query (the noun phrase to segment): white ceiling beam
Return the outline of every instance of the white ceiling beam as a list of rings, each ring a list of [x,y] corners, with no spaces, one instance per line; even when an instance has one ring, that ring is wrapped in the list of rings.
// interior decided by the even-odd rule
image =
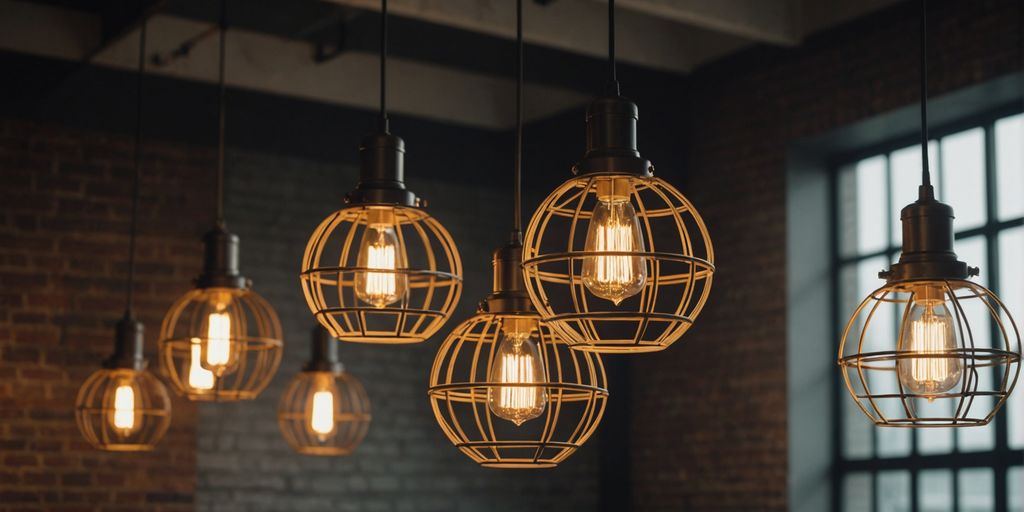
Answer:
[[[375,53],[346,52],[327,62],[315,64],[312,44],[234,28],[229,32],[226,80],[229,86],[374,111],[378,106],[378,59]],[[392,112],[487,129],[508,129],[514,125],[514,80],[393,57],[389,62],[389,106]],[[15,0],[0,0],[0,48],[40,56],[78,61],[95,48],[100,34],[100,23],[51,7],[36,11]],[[181,79],[213,83],[217,80],[217,37],[200,40],[186,58],[179,58],[164,66],[149,65],[147,72]],[[167,54],[185,41],[207,30],[209,24],[173,16],[157,15],[149,20],[147,48],[151,54]],[[577,92],[546,85],[526,84],[525,119],[536,120],[585,103],[589,98]],[[111,44],[93,57],[93,64],[117,69],[135,70],[138,34],[137,28]]]
[[[617,6],[621,8],[743,38],[752,41],[787,46],[793,46],[799,43],[803,34],[800,22],[800,3],[793,0],[617,0]],[[599,0],[603,3],[607,0]]]
[[[687,72],[706,59],[707,37],[697,36],[679,28],[678,21],[631,10],[621,10],[616,18],[617,40],[616,56],[622,61],[645,67],[679,73]],[[523,2],[524,39],[529,43],[599,58],[607,57],[607,9],[591,0],[559,0],[545,6],[527,0]],[[389,10],[392,14],[508,39],[515,38],[515,2],[511,0],[389,0]],[[337,4],[368,10],[380,11],[380,0],[328,0]],[[714,40],[710,45],[715,50],[724,44]]]

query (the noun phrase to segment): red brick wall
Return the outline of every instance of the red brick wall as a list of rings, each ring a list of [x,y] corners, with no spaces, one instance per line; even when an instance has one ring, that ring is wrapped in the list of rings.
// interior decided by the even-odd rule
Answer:
[[[683,190],[703,214],[715,243],[718,271],[709,304],[691,332],[668,351],[633,359],[632,476],[634,510],[720,511],[785,510],[787,506],[785,266],[785,176],[787,151],[794,141],[917,102],[918,19],[915,2],[909,2],[813,38],[794,49],[754,49],[694,73],[688,89],[681,92],[681,152],[686,153],[688,180]],[[936,95],[1021,70],[1020,0],[933,0],[930,4],[930,87]]]
[[[0,120],[0,369],[0,510],[191,510],[195,485],[195,407],[186,400],[174,398],[172,427],[155,452],[144,454],[109,454],[92,449],[77,432],[72,409],[79,386],[111,350],[115,323],[123,313],[132,179],[132,137],[105,136],[13,120]],[[158,369],[155,353],[159,324],[167,306],[187,289],[200,264],[198,237],[212,215],[210,153],[154,143],[147,148],[142,179],[138,253],[137,314],[145,325],[150,368]]]

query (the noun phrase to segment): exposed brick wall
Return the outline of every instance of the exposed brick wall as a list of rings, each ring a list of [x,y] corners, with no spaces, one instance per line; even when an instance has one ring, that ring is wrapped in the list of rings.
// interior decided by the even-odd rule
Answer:
[[[94,450],[81,438],[74,421],[74,403],[78,388],[112,350],[115,323],[124,312],[133,146],[132,137],[102,135],[13,120],[0,120],[0,407],[0,510],[192,510],[195,485],[195,408],[184,399],[173,400],[173,424],[156,451],[145,454],[112,454]],[[154,370],[157,337],[162,314],[198,271],[198,235],[211,213],[210,200],[195,191],[210,190],[210,152],[152,143],[146,150],[141,192],[136,313],[146,325],[146,347]]]
[[[717,271],[709,305],[685,339],[661,354],[640,356],[633,360],[632,471],[634,509],[719,511],[785,510],[787,485],[785,287],[785,176],[787,151],[794,141],[917,102],[917,3],[898,6],[809,40],[795,49],[754,49],[697,72],[681,95],[680,116],[686,123],[681,134],[689,178],[683,190],[704,216],[715,243]],[[1020,2],[1012,0],[957,1],[930,1],[930,87],[935,95],[992,79],[1021,68]]]

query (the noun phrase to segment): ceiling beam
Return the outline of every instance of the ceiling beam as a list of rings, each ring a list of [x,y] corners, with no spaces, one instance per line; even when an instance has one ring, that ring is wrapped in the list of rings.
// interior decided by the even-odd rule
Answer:
[[[617,6],[621,8],[743,38],[752,41],[787,46],[793,46],[799,43],[803,34],[800,22],[800,4],[794,0],[618,0]],[[603,3],[607,0],[598,0]]]
[[[644,67],[677,73],[688,72],[708,58],[709,51],[714,57],[725,51],[730,51],[743,42],[715,34],[696,34],[679,28],[677,21],[631,10],[621,10],[616,20],[618,38],[616,52],[621,61]],[[523,4],[524,38],[528,43],[600,58],[607,57],[607,10],[596,2],[574,1],[558,1],[543,6],[531,1]],[[390,0],[389,10],[392,14],[508,39],[515,38],[515,2],[507,0]],[[380,0],[327,0],[332,3],[367,10],[380,11]]]
[[[345,52],[328,61],[316,64],[313,44],[241,29],[229,31],[227,62],[227,82],[229,86],[332,104],[374,110],[378,104],[378,60],[376,54],[356,51]],[[445,122],[496,130],[508,129],[515,123],[514,98],[515,82],[506,78],[394,57],[389,63],[389,105],[394,112]],[[0,48],[33,55],[78,61],[93,50],[101,39],[101,24],[94,16],[71,10],[10,0],[0,0]],[[214,83],[217,77],[217,38],[199,38],[185,58],[174,59],[161,66],[149,66],[148,72],[186,80]],[[151,55],[166,55],[210,28],[210,23],[166,15],[155,15],[149,22],[147,47]],[[578,92],[552,86],[529,84],[526,89],[526,119],[536,120],[583,104],[590,98]],[[123,70],[135,70],[138,29],[133,29],[108,45],[92,59],[93,64]]]

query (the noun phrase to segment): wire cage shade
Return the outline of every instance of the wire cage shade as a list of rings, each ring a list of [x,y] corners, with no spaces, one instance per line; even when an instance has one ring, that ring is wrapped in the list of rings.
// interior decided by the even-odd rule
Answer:
[[[539,385],[546,391],[546,402],[543,413],[518,425],[497,415],[488,405],[489,394],[508,387],[490,378],[503,328],[507,322],[528,318],[535,322],[540,319],[535,315],[499,315],[479,313],[456,327],[440,347],[431,371],[428,395],[437,421],[450,441],[472,460],[486,467],[507,468],[539,468],[554,467],[571,455],[593,434],[603,415],[608,395],[606,377],[600,355],[570,350],[546,325],[540,323],[537,332],[540,356],[543,362],[545,381]]]
[[[80,389],[76,399],[75,415],[78,428],[85,439],[95,448],[111,451],[151,451],[161,439],[168,429],[171,419],[171,402],[165,387],[161,381],[149,372],[139,369],[98,369],[86,381]]]
[[[846,386],[860,408],[876,425],[898,427],[950,427],[983,426],[990,422],[1014,388],[1020,372],[1021,346],[1019,331],[1008,311],[998,297],[984,287],[966,280],[916,280],[891,283],[874,291],[860,304],[843,332],[838,358]],[[914,313],[922,304],[939,311],[945,320],[930,327]]]
[[[176,391],[192,400],[215,401],[251,400],[258,396],[269,383],[278,369],[283,351],[282,329],[277,315],[269,303],[257,293],[247,288],[198,288],[188,292],[171,307],[164,319],[161,329],[160,354],[162,368]],[[208,352],[219,344],[220,355],[226,362],[219,367],[210,367],[211,356]]]
[[[310,455],[340,456],[352,454],[366,436],[371,419],[371,414],[369,398],[359,380],[347,372],[302,371],[289,384],[281,398],[278,410],[278,423],[283,436],[290,446],[299,453]]]
[[[567,181],[546,198],[532,218],[525,235],[523,272],[530,297],[546,323],[575,349],[609,353],[648,352],[662,350],[677,340],[687,331],[701,311],[710,293],[714,268],[714,254],[710,237],[702,219],[691,203],[675,188],[659,178],[630,175],[591,174]],[[630,251],[595,252],[586,248],[588,229],[603,188],[611,180],[633,207],[639,219],[643,246]],[[583,275],[586,262],[602,259],[640,258],[638,269],[647,275],[638,293],[617,304],[593,294],[588,288]]]
[[[421,209],[401,206],[355,206],[338,210],[319,225],[309,240],[303,258],[300,279],[308,306],[319,322],[335,337],[343,341],[390,344],[413,343],[425,341],[442,327],[452,313],[461,294],[462,278],[461,260],[452,237],[440,223]],[[362,247],[368,230],[386,214],[390,228],[394,230],[394,251],[400,255],[391,261],[390,267],[368,265],[360,259],[360,253],[370,249]],[[359,297],[367,283],[395,291],[391,298],[376,304],[370,303]]]

